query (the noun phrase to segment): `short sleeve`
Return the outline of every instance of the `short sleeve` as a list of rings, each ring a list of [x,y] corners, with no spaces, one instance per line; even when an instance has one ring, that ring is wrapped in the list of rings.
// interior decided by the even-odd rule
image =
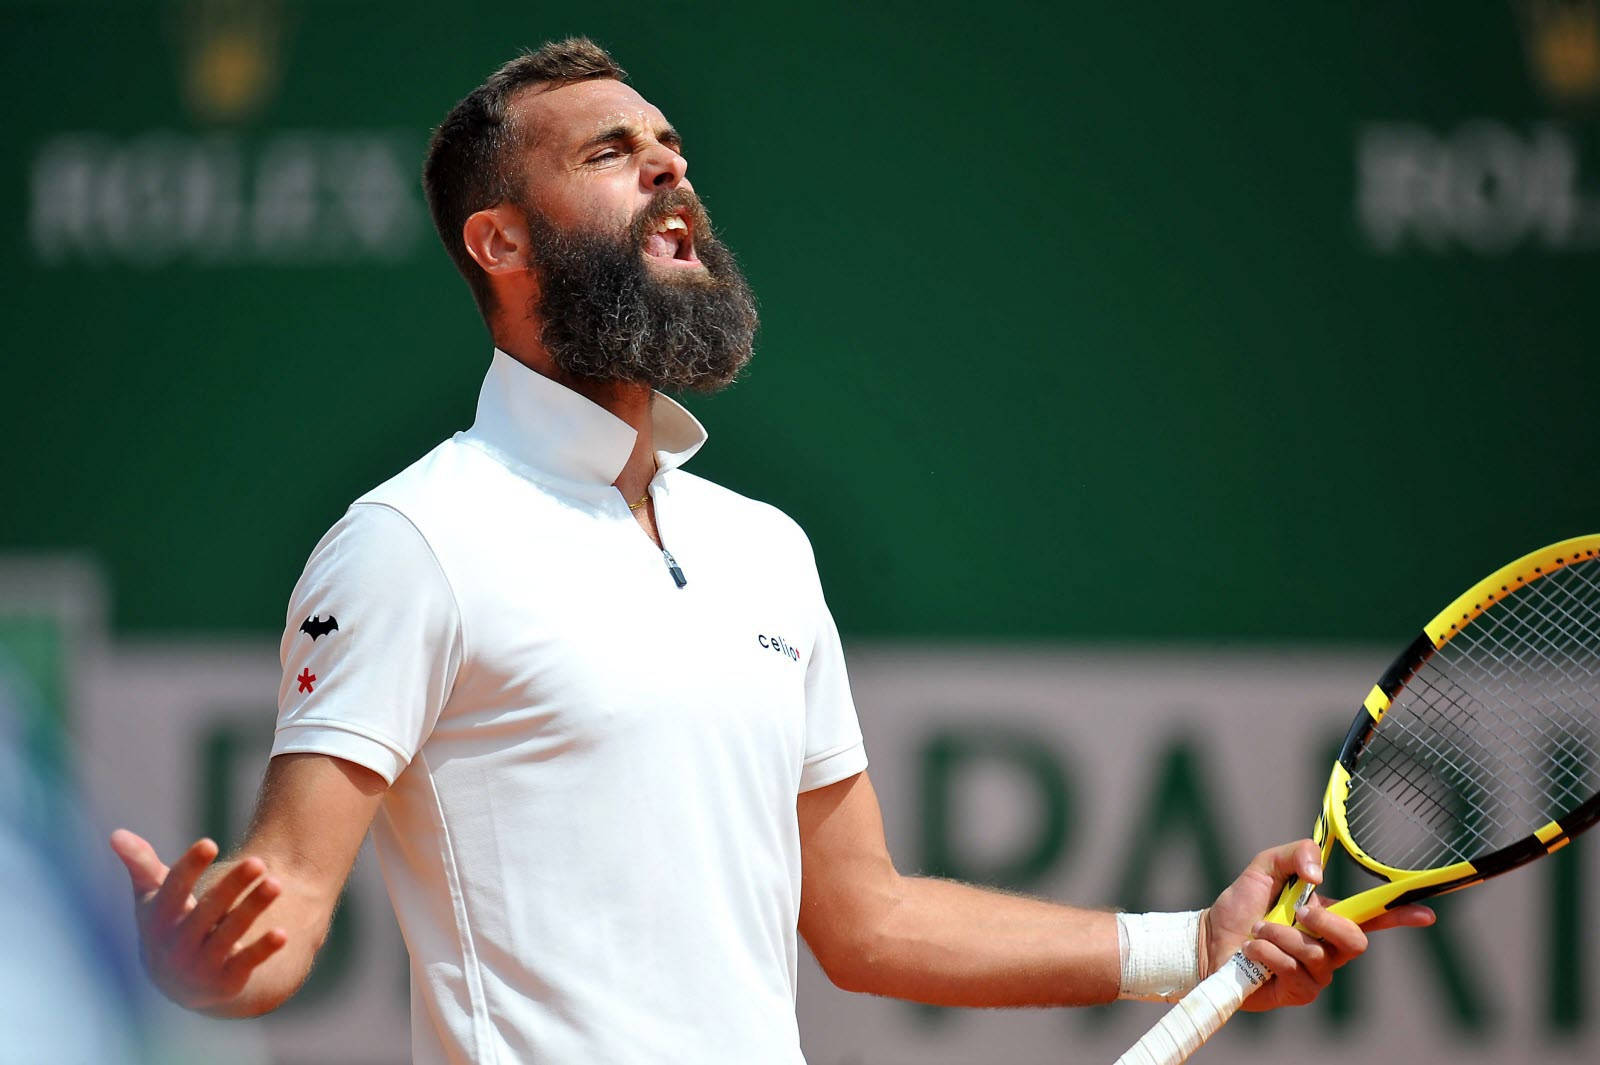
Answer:
[[[391,785],[426,741],[449,695],[463,655],[459,611],[445,575],[420,532],[399,512],[382,504],[358,503],[332,528],[315,549],[291,597],[280,653],[283,670],[272,754],[319,752],[348,760],[380,773]]]
[[[832,784],[863,771],[867,765],[865,749],[849,685],[841,641],[834,621],[818,590],[818,629],[806,672],[806,751],[798,790],[804,792]]]

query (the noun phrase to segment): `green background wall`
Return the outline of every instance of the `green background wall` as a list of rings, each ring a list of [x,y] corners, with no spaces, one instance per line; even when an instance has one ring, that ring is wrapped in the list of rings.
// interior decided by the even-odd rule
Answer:
[[[1311,7],[1255,1],[1218,8],[1024,4],[478,4],[416,12],[395,3],[30,3],[0,2],[7,120],[0,161],[0,266],[5,280],[0,548],[91,551],[111,570],[118,629],[133,634],[275,631],[304,556],[348,501],[469,421],[489,348],[466,292],[429,230],[414,177],[431,124],[517,47],[580,31],[606,43],[687,138],[690,174],[763,299],[764,325],[751,373],[727,395],[690,402],[712,433],[692,469],[789,510],[811,532],[840,627],[856,635],[971,638],[1399,639],[1480,572],[1548,540],[1600,528],[1594,338],[1600,318],[1600,129],[1584,62],[1588,4],[1430,3]],[[1383,193],[1372,151],[1410,178],[1393,229],[1360,208]],[[1564,91],[1542,84],[1541,42],[1574,57]]]

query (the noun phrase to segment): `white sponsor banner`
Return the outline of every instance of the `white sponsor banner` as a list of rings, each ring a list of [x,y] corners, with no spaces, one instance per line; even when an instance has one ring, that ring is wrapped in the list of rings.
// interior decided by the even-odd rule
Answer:
[[[265,641],[229,646],[169,646],[123,649],[106,656],[88,688],[89,699],[78,715],[76,743],[90,804],[104,820],[104,830],[126,826],[145,836],[169,863],[200,835],[212,835],[226,850],[242,837],[266,763],[272,737],[279,672],[275,645]],[[312,975],[299,994],[275,1014],[256,1021],[179,1020],[177,1007],[159,1006],[161,1026],[198,1062],[209,1052],[234,1054],[239,1043],[266,1050],[263,1060],[288,1065],[372,1065],[410,1060],[407,956],[369,842],[364,845],[332,929]]]
[[[853,683],[893,852],[901,869],[991,880],[1017,890],[1085,904],[1145,909],[1192,908],[1209,902],[1214,882],[1232,877],[1256,850],[1309,832],[1333,747],[1387,655],[1380,651],[1189,650],[1068,650],[1040,647],[968,649],[855,648],[850,655]],[[1458,1063],[1591,1062],[1600,1058],[1593,966],[1582,947],[1594,940],[1585,905],[1597,876],[1594,839],[1558,857],[1452,899],[1438,931],[1389,933],[1313,1007],[1263,1017],[1239,1017],[1200,1059],[1247,1063],[1367,1060]],[[121,645],[76,662],[74,751],[96,827],[132,826],[170,857],[203,832],[235,840],[246,822],[270,741],[279,668],[271,640],[227,645]],[[409,1029],[405,955],[375,863],[364,851],[328,944],[303,994],[272,1017],[244,1022],[165,1017],[179,1058],[334,1064],[408,1061]],[[797,1008],[811,1065],[1001,1065],[1112,1060],[1160,1015],[1161,1006],[1127,1003],[1089,1010],[973,1011],[940,1010],[839,992],[805,959]]]
[[[1261,848],[1310,833],[1334,750],[1362,697],[1391,657],[1385,651],[1175,650],[1060,650],[1040,647],[904,652],[872,649],[852,656],[852,675],[893,852],[900,867],[996,878],[1031,893],[1086,904],[1142,909],[1192,909],[1210,902],[1209,879],[1230,878]],[[1597,840],[1585,840],[1565,854],[1446,900],[1438,929],[1377,935],[1370,953],[1311,1008],[1236,1018],[1199,1059],[1233,1063],[1384,1061],[1475,1063],[1592,1062],[1600,1058],[1590,951]],[[1128,1002],[1089,1010],[938,1011],[838,992],[811,966],[801,987],[800,1020],[811,1065],[1002,1065],[1115,1060],[1166,1007]]]

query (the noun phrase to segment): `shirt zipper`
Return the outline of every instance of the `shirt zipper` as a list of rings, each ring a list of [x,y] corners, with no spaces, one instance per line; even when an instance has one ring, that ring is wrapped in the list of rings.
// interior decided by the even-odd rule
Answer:
[[[677,588],[682,589],[687,585],[687,579],[680,565],[667,548],[663,544],[660,548],[662,557]],[[657,535],[660,536],[659,510],[656,514],[656,521]],[[650,497],[653,503],[654,492],[650,492]]]
[[[681,589],[686,586],[686,578],[680,566],[670,552],[663,545],[661,552],[670,573],[677,587]]]

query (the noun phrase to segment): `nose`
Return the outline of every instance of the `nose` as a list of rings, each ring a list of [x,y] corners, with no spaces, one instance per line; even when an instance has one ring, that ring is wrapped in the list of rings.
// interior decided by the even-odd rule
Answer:
[[[641,166],[641,183],[652,192],[675,188],[684,182],[688,163],[681,154],[664,145],[657,143],[650,148]]]

